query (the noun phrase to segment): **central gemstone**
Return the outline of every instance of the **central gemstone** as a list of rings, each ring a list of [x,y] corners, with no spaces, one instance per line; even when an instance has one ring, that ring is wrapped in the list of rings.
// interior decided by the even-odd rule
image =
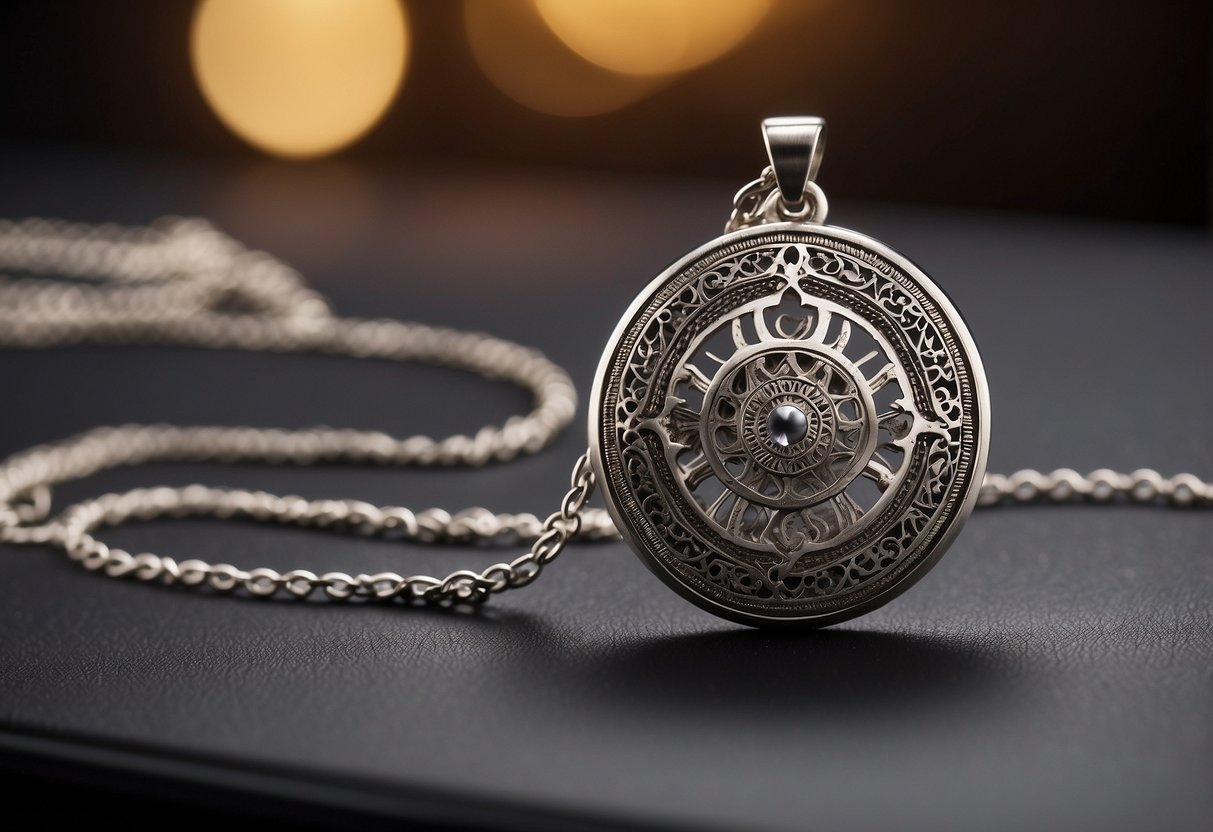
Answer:
[[[804,412],[792,405],[785,404],[775,408],[769,415],[767,421],[767,430],[772,440],[777,444],[784,447],[792,445],[804,439],[808,431],[808,421]]]

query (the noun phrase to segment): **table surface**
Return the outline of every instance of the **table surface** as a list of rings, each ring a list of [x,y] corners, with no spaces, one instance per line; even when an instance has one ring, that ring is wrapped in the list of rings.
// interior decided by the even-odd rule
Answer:
[[[893,603],[848,625],[807,633],[759,632],[713,619],[663,587],[622,544],[575,546],[529,590],[505,595],[476,613],[244,599],[102,579],[46,549],[6,547],[0,623],[0,748],[20,759],[84,763],[122,778],[142,774],[285,803],[490,828],[823,829],[1208,829],[1213,823],[1213,524],[1208,512],[1138,507],[1030,507],[980,510],[933,573]],[[374,174],[343,163],[232,165],[65,150],[7,150],[0,158],[0,214],[136,222],[164,213],[204,214],[244,242],[284,256],[347,315],[398,317],[493,332],[538,347],[570,369],[584,397],[604,341],[634,293],[678,255],[717,233],[735,183],[634,180],[568,174],[400,170]],[[838,206],[830,217],[911,255],[954,297],[984,353],[994,407],[991,469],[1141,467],[1212,474],[1213,242],[1197,230],[883,206]],[[520,392],[448,371],[311,357],[93,348],[1,353],[0,453],[107,423],[146,422],[347,426],[439,435],[501,420],[527,405]],[[556,505],[585,436],[580,419],[550,450],[528,460],[475,472],[161,465],[113,472],[59,489],[58,500],[145,484],[212,483],[418,507],[479,505],[543,514]],[[495,549],[415,547],[305,531],[179,520],[117,529],[106,539],[128,548],[254,566],[433,573],[502,559]]]

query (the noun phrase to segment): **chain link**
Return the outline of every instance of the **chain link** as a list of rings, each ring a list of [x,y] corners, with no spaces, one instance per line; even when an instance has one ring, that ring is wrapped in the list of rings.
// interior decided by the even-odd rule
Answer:
[[[354,500],[308,500],[298,497],[202,486],[142,488],[81,501],[67,509],[55,522],[36,526],[11,526],[0,531],[3,541],[60,545],[72,560],[106,575],[190,586],[205,585],[218,592],[244,591],[258,597],[279,593],[302,598],[321,590],[330,599],[406,600],[428,604],[481,603],[491,594],[530,584],[583,528],[585,506],[595,487],[587,456],[581,456],[574,468],[571,485],[558,511],[541,523],[528,516],[535,528],[519,532],[512,516],[499,516],[478,508],[461,515],[466,528],[441,539],[460,540],[489,537],[507,527],[516,535],[535,538],[529,550],[510,562],[496,563],[480,571],[458,570],[443,579],[426,576],[405,577],[392,572],[353,575],[336,571],[318,575],[305,569],[281,573],[269,568],[244,570],[227,563],[212,564],[198,559],[181,561],[149,553],[135,554],[105,544],[92,535],[96,530],[134,520],[207,516],[289,524],[307,528],[341,528],[372,536],[390,536],[431,542],[441,538],[423,525],[423,516],[400,507],[380,507]],[[594,514],[596,526],[588,536],[607,536],[614,530]],[[458,519],[449,515],[436,519],[448,532]]]
[[[1151,469],[1139,469],[1127,474],[1101,468],[1084,476],[1075,470],[1063,468],[1046,473],[1026,468],[1009,475],[991,473],[986,475],[978,501],[980,507],[1021,503],[1044,502],[1062,503],[1083,501],[1095,503],[1128,502],[1142,504],[1164,504],[1176,507],[1208,507],[1213,505],[1213,484],[1187,472],[1167,477]]]
[[[115,467],[166,461],[293,464],[340,462],[420,467],[481,466],[540,451],[569,423],[576,411],[575,387],[563,369],[537,351],[491,336],[389,320],[335,318],[323,298],[305,286],[298,273],[266,254],[249,250],[202,221],[168,218],[143,229],[85,225],[38,219],[0,223],[0,266],[17,276],[0,276],[0,346],[32,348],[85,344],[158,345],[327,355],[441,365],[512,383],[532,393],[533,410],[467,436],[397,438],[374,431],[154,425],[103,427],[16,454],[0,463],[0,542],[58,545],[83,566],[109,574],[267,596],[279,592],[301,597],[321,589],[328,598],[402,599],[432,604],[481,602],[490,594],[530,583],[573,537],[601,539],[617,536],[606,511],[585,508],[594,484],[585,456],[578,462],[571,487],[558,512],[542,522],[532,514],[501,514],[477,506],[455,512],[375,506],[355,500],[321,500],[201,486],[141,489],[81,501],[50,519],[52,486]],[[427,543],[534,541],[530,550],[511,562],[495,564],[480,572],[461,569],[442,579],[425,576],[322,574],[299,570],[284,573],[127,552],[107,546],[92,535],[98,528],[163,516],[232,517],[352,531]]]
[[[578,459],[560,509],[541,521],[532,514],[502,514],[478,506],[457,511],[378,506],[355,500],[322,500],[202,486],[143,488],[82,500],[51,518],[52,486],[115,467],[160,462],[259,462],[304,465],[330,461],[416,467],[481,466],[539,452],[570,422],[576,411],[576,390],[564,370],[537,351],[491,336],[397,321],[338,318],[294,270],[266,254],[249,250],[202,221],[168,218],[144,229],[81,225],[39,219],[0,223],[0,266],[19,276],[0,276],[0,346],[34,348],[76,345],[154,345],[328,355],[441,365],[512,383],[532,393],[533,410],[470,435],[397,437],[360,430],[150,425],[107,426],[15,454],[0,463],[0,543],[55,545],[86,568],[112,576],[267,596],[278,594],[302,598],[319,592],[329,599],[402,600],[430,605],[477,604],[496,593],[530,584],[573,538],[596,540],[618,537],[607,512],[586,506],[596,484],[586,454]],[[93,533],[132,520],[201,516],[247,519],[429,543],[532,542],[524,554],[481,570],[459,569],[445,577],[274,570],[126,552],[99,541]],[[1085,476],[1069,469],[986,475],[978,506],[1041,501],[1126,501],[1202,507],[1213,505],[1213,484],[1187,473],[1166,478],[1148,468],[1124,474],[1102,469]],[[769,171],[738,193],[729,227],[747,227],[769,209],[775,179]],[[52,283],[39,275],[66,278]]]
[[[768,166],[762,172],[759,178],[742,187],[734,196],[732,211],[724,229],[725,233],[773,222],[787,222],[824,223],[828,212],[828,202],[822,189],[813,181],[806,182],[804,198],[798,206],[788,205],[782,198],[773,168]]]

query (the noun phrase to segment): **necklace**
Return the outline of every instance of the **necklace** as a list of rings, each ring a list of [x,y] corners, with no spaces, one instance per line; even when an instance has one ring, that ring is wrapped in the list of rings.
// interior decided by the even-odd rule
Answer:
[[[663,581],[706,610],[745,624],[827,625],[862,614],[903,592],[938,560],[976,505],[1043,500],[1213,505],[1213,485],[1189,473],[1165,478],[1152,470],[986,474],[991,409],[979,353],[958,312],[922,270],[875,239],[824,224],[829,206],[816,180],[826,129],[818,118],[783,118],[762,123],[771,166],[738,193],[724,234],[676,262],[641,292],[608,342],[590,396],[590,450],[574,464],[568,493],[547,519],[474,507],[453,512],[376,506],[354,500],[316,500],[200,485],[145,488],[93,497],[52,513],[52,486],[115,467],[169,461],[290,464],[333,462],[418,467],[479,466],[541,451],[576,415],[576,389],[564,370],[536,351],[498,338],[398,321],[338,318],[292,269],[196,220],[167,219],[140,229],[35,220],[0,224],[0,266],[16,276],[0,278],[0,346],[24,348],[95,344],[310,353],[445,366],[512,383],[532,394],[532,410],[469,436],[395,438],[375,431],[152,425],[104,427],[14,454],[0,463],[0,542],[58,547],[86,568],[106,575],[249,594],[401,601],[431,605],[478,604],[496,593],[530,584],[571,540],[622,537]],[[165,517],[206,516],[335,528],[420,542],[530,542],[529,549],[511,560],[442,577],[253,569],[112,548],[96,537],[105,526]],[[606,511],[586,504],[600,484]]]

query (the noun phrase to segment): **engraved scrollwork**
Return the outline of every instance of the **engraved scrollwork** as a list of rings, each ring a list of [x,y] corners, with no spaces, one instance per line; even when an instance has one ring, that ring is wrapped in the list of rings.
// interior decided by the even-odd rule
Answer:
[[[955,332],[956,325],[919,281],[883,255],[877,244],[863,247],[831,236],[828,229],[751,233],[741,242],[717,248],[673,271],[643,302],[619,335],[600,383],[598,440],[608,499],[629,540],[679,581],[720,606],[758,615],[816,615],[844,609],[875,593],[926,556],[972,485],[974,457],[979,438],[971,361]]]

